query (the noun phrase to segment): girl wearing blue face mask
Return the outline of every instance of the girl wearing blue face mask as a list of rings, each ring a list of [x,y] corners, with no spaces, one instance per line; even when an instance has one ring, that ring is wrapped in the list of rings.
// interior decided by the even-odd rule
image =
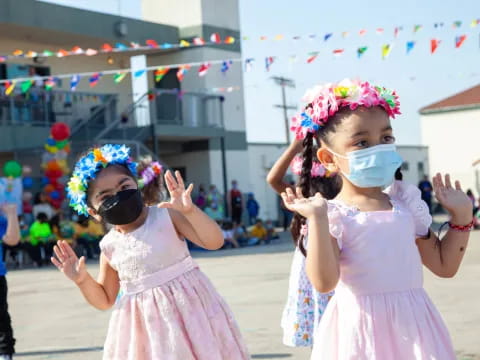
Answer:
[[[340,83],[317,87],[308,93],[305,99],[308,103],[303,113],[294,119],[292,128],[303,141],[304,146],[300,185],[296,192],[289,188],[281,195],[286,206],[297,213],[302,225],[298,229],[299,247],[306,252],[306,272],[313,286],[320,292],[325,293],[335,289],[335,294],[329,303],[315,334],[311,359],[363,360],[380,359],[419,359],[454,360],[455,356],[448,332],[439,314],[423,288],[422,264],[439,277],[453,277],[460,266],[473,224],[471,203],[457,181],[453,186],[448,175],[443,178],[439,173],[434,179],[434,188],[438,201],[449,213],[448,231],[441,241],[430,230],[432,219],[418,189],[393,179],[402,161],[395,148],[390,118],[399,113],[398,98],[394,92],[365,83],[345,80]],[[320,161],[325,170],[320,191],[312,196],[312,166],[314,156]],[[337,187],[340,181],[343,185],[333,200],[326,200],[331,189]],[[308,243],[304,249],[303,235],[308,236]],[[314,140],[320,148],[313,153]]]

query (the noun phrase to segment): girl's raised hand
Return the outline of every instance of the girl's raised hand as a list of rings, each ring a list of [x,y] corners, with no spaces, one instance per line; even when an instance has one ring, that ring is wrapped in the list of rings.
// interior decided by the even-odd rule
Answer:
[[[186,214],[193,210],[194,206],[191,198],[191,194],[193,189],[193,184],[190,184],[186,190],[185,185],[182,177],[179,171],[175,171],[175,178],[170,171],[167,171],[165,175],[165,182],[170,195],[170,202],[163,202],[158,205],[158,207],[163,208],[168,208],[173,209],[182,213]]]
[[[451,180],[449,174],[445,175],[445,182],[442,178],[442,175],[438,173],[433,179],[433,187],[436,197],[439,202],[449,213],[456,221],[460,221],[459,225],[466,225],[472,220],[473,206],[469,198],[463,191],[459,181],[455,181],[455,187],[452,186]]]
[[[87,272],[85,263],[85,259],[83,256],[79,259],[73,250],[70,246],[66,241],[58,241],[54,248],[54,251],[57,257],[58,258],[52,257],[51,259],[52,263],[71,280],[77,283],[81,283],[87,276]]]
[[[301,189],[297,187],[296,194],[289,188],[285,189],[287,190],[281,194],[282,198],[287,209],[291,211],[296,212],[302,216],[308,218],[318,216],[326,216],[328,209],[328,204],[326,200],[319,194],[321,193],[316,193],[314,197],[305,198],[302,194]]]

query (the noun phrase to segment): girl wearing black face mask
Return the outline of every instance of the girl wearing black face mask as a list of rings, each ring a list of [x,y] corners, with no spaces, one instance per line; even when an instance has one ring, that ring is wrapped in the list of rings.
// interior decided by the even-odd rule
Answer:
[[[97,220],[112,224],[113,228],[101,241],[100,272],[97,281],[87,272],[84,257],[78,259],[67,242],[59,242],[55,249],[56,257],[51,260],[68,278],[75,282],[88,302],[98,309],[108,309],[114,305],[120,290],[122,294],[112,314],[104,350],[103,359],[197,359],[201,360],[220,359],[244,360],[250,358],[234,319],[228,307],[190,256],[185,238],[206,249],[214,250],[223,246],[223,237],[219,226],[193,204],[191,199],[192,185],[186,187],[178,171],[175,175],[168,171],[165,176],[165,183],[170,195],[170,201],[149,207],[145,206],[135,178],[135,166],[129,161],[128,148],[108,145],[89,153],[79,161],[69,186],[71,205],[81,213],[86,212]]]

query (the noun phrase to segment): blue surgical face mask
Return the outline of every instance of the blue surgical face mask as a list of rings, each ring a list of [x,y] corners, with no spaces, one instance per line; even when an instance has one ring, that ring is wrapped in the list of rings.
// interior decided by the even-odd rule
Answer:
[[[384,187],[390,185],[393,181],[396,170],[400,167],[403,162],[402,157],[397,153],[395,144],[383,144],[360,150],[347,153],[346,156],[338,154],[330,150],[329,151],[338,157],[348,159],[350,169],[348,174],[342,171],[342,174],[353,184],[358,187],[364,188],[379,187]]]

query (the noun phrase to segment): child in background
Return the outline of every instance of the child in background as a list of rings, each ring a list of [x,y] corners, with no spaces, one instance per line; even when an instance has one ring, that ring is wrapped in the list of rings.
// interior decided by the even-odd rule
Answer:
[[[246,206],[249,217],[249,225],[251,225],[255,224],[258,217],[260,207],[258,203],[255,198],[253,193],[249,193],[248,196]]]
[[[303,235],[308,234],[306,269],[312,283],[320,292],[336,291],[315,333],[311,359],[356,359],[360,360],[381,359],[433,359],[452,360],[456,359],[449,335],[440,315],[423,288],[423,265],[439,277],[450,278],[456,274],[463,258],[473,224],[471,202],[461,189],[459,181],[452,183],[449,174],[443,178],[439,173],[432,181],[438,202],[448,211],[450,218],[446,235],[440,240],[430,228],[432,219],[417,187],[393,180],[395,172],[403,161],[396,151],[390,119],[400,112],[396,92],[364,82],[344,80],[340,83],[315,87],[306,97],[307,105],[301,115],[294,118],[293,127],[304,146],[300,187],[295,191],[288,189],[281,195],[287,207],[302,216],[302,226],[306,231],[299,239],[301,247]],[[333,175],[322,177],[323,189],[312,196],[310,174],[314,157]],[[337,186],[339,179],[343,185],[334,200],[325,199]],[[314,140],[320,148],[314,153]]]
[[[278,239],[279,237],[276,233],[275,228],[273,224],[272,220],[267,220],[265,223],[265,228],[267,231],[267,239],[271,240]]]
[[[61,239],[67,241],[70,245],[74,246],[75,231],[73,222],[66,218],[62,210],[59,211],[50,221],[51,230],[57,239]]]
[[[3,261],[2,247],[0,245],[0,360],[11,360],[12,356],[15,352],[14,346],[16,341],[13,336],[13,332],[11,324],[11,319],[8,310],[8,303],[7,301],[8,289],[6,277],[7,270]],[[0,207],[0,239],[2,243],[1,245],[6,244],[10,246],[16,246],[20,240],[20,232],[17,213],[17,206],[13,204],[6,204]]]
[[[29,238],[30,242],[27,246],[27,250],[31,258],[38,267],[40,267],[47,263],[48,259],[46,256],[51,256],[53,252],[53,247],[51,244],[55,237],[52,231],[46,214],[40,212],[37,216],[36,220],[31,226],[29,232]]]
[[[204,210],[207,215],[212,219],[218,222],[219,222],[223,221],[225,216],[224,215],[223,207],[216,202],[217,201],[212,201]]]
[[[80,215],[77,222],[73,224],[74,230],[74,238],[77,245],[78,251],[83,254],[85,250],[88,259],[93,259],[98,257],[100,253],[99,243],[104,234],[105,233],[101,224],[97,223],[93,220],[85,216]]]
[[[207,195],[203,185],[200,185],[199,188],[198,194],[196,198],[195,203],[200,209],[204,210],[207,205]]]
[[[113,228],[101,241],[100,273],[97,281],[87,272],[84,256],[79,260],[67,242],[58,242],[52,262],[71,280],[77,285],[88,302],[94,307],[104,310],[114,306],[103,354],[103,360],[131,359],[140,360],[159,359],[182,360],[248,360],[249,356],[231,311],[189,254],[185,238],[206,249],[212,250],[219,249],[223,244],[222,232],[218,225],[193,204],[191,197],[193,184],[186,189],[180,173],[176,171],[175,178],[169,170],[164,177],[171,200],[149,208],[144,203],[155,203],[155,199],[146,199],[138,189],[135,163],[131,162],[128,147],[119,145],[105,145],[88,152],[78,161],[68,187],[71,206],[82,215],[88,214],[98,220],[112,224]],[[124,294],[115,305],[120,287]]]
[[[224,239],[227,243],[232,245],[235,248],[240,248],[240,246],[237,240],[235,233],[234,225],[233,223],[229,221],[224,221],[222,227],[222,231]]]
[[[250,235],[253,237],[258,239],[260,244],[261,243],[263,242],[268,244],[270,241],[267,236],[268,234],[266,229],[263,224],[263,222],[261,219],[257,219],[256,223],[255,224],[250,231]]]

